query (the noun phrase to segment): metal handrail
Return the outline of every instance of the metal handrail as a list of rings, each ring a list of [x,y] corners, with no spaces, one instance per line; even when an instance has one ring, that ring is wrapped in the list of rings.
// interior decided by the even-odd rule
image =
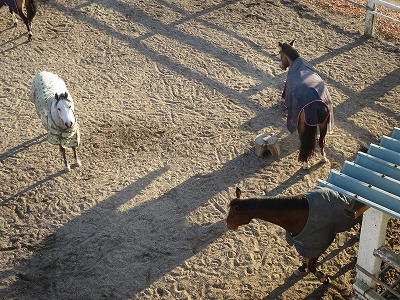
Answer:
[[[362,267],[357,264],[356,263],[356,268],[366,275],[367,276],[384,287],[385,289],[400,299],[400,293],[395,290],[387,284],[378,278],[377,278],[372,274],[366,270]]]

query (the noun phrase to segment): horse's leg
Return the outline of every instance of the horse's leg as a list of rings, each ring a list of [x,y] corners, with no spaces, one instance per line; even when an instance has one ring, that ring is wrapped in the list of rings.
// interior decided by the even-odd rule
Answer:
[[[9,9],[9,10],[12,15],[13,21],[14,26],[17,26],[18,22],[18,21],[14,12],[11,8],[10,6]]]
[[[13,23],[16,28],[18,24],[18,22],[17,18],[14,12],[12,12]]]
[[[28,4],[28,0],[27,2],[23,1],[17,1],[18,11],[19,16],[21,17],[23,21],[26,26],[28,35],[28,40],[31,41],[32,39],[31,21],[33,17],[30,19],[26,16],[25,15],[23,11],[23,7],[24,3],[27,10],[27,12],[29,15],[30,7]]]
[[[73,149],[74,156],[75,162],[75,163],[77,166],[81,166],[81,162],[78,157],[77,154],[77,152],[76,147],[71,148]]]
[[[64,168],[66,172],[70,171],[70,166],[67,161],[66,157],[66,153],[65,148],[63,148],[60,144],[59,148],[60,148],[61,157],[64,163]]]
[[[299,276],[305,275],[307,272],[307,267],[306,260],[303,260],[302,264],[298,269],[294,271],[294,275]]]
[[[33,36],[32,29],[32,21],[36,13],[36,9],[37,11],[35,0],[25,0],[25,4],[27,13],[28,26],[27,24],[28,29],[29,41],[32,39],[32,34]]]
[[[24,14],[21,7],[20,9],[19,7],[19,15],[22,19],[24,23],[26,26],[28,33],[28,40],[31,40],[32,39],[32,35],[31,28],[30,28],[28,19]]]
[[[322,272],[321,271],[317,271],[316,269],[318,258],[310,258],[312,259],[307,258],[306,261],[307,269],[316,276],[319,280],[319,281],[325,285],[330,283],[330,278]]]
[[[322,157],[321,160],[323,162],[327,162],[328,160],[324,149],[325,143],[325,137],[326,137],[329,120],[329,117],[326,122],[319,127],[320,131],[319,142],[320,152]]]

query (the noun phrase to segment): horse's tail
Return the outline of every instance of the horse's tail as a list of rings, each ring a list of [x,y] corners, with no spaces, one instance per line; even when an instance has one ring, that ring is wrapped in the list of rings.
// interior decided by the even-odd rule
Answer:
[[[28,0],[26,1],[27,17],[30,23],[36,14],[37,10],[37,6],[35,0]]]
[[[312,126],[305,124],[304,123],[304,128],[303,132],[299,132],[300,144],[300,150],[299,154],[298,161],[303,162],[307,162],[309,158],[313,155],[316,145],[317,126]]]

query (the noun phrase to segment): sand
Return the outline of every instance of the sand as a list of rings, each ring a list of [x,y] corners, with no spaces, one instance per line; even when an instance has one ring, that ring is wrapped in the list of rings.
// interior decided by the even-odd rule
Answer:
[[[363,17],[350,18],[300,1],[212,1],[44,0],[38,2],[38,12],[33,22],[33,41],[28,44],[23,23],[14,29],[7,9],[1,8],[0,33],[0,299],[350,299],[355,270],[358,242],[355,229],[341,235],[321,257],[322,269],[333,278],[330,286],[322,286],[311,274],[300,278],[291,276],[301,260],[294,248],[287,245],[282,227],[256,220],[234,231],[228,231],[225,222],[229,203],[238,185],[246,197],[257,195],[290,195],[308,191],[315,187],[317,178],[326,179],[331,169],[340,169],[343,162],[353,158],[360,145],[374,142],[400,124],[400,78],[399,41],[380,37],[368,40],[363,37]],[[286,74],[278,67],[277,42],[293,40],[303,57],[316,67],[329,89],[334,105],[336,131],[326,137],[329,162],[322,164],[315,158],[309,171],[303,171],[297,160],[299,142],[296,134],[290,135],[286,128],[286,116],[278,103]],[[46,141],[46,133],[28,96],[33,77],[44,69],[62,77],[75,101],[76,114],[82,133],[82,144],[78,151],[83,166],[64,172],[58,149]],[[265,131],[279,135],[280,157],[257,157],[254,152],[254,138]],[[391,221],[390,246],[399,252],[398,222]],[[72,151],[67,151],[68,157],[72,163]]]

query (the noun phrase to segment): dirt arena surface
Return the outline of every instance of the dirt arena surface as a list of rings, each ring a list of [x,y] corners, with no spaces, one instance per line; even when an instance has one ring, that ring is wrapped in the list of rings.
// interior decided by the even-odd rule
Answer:
[[[25,26],[12,27],[12,18],[4,7],[0,13],[0,299],[350,299],[358,245],[355,229],[340,236],[321,258],[324,271],[332,276],[332,285],[323,286],[311,275],[300,278],[291,275],[301,262],[297,252],[286,243],[283,228],[260,221],[254,221],[234,232],[227,230],[225,222],[229,203],[238,185],[246,196],[305,193],[315,187],[317,178],[326,179],[331,169],[340,169],[344,161],[353,159],[359,145],[374,142],[400,124],[400,56],[398,40],[381,37],[367,40],[363,36],[363,17],[348,17],[302,1],[272,0],[191,1],[185,0],[43,0],[38,2],[38,12],[33,22],[33,41],[28,44]],[[329,162],[322,164],[313,159],[311,171],[303,171],[297,161],[298,137],[287,132],[285,115],[278,103],[286,74],[278,66],[278,42],[293,40],[303,57],[315,66],[329,88],[334,105],[336,131],[326,137]],[[75,101],[76,113],[82,134],[82,144],[78,151],[83,165],[65,174],[57,147],[46,142],[46,133],[28,95],[33,77],[42,70],[52,71],[64,79]],[[254,152],[254,138],[265,131],[279,134],[281,154],[279,159],[268,156],[259,159]],[[387,244],[399,254],[399,222],[391,220]]]

